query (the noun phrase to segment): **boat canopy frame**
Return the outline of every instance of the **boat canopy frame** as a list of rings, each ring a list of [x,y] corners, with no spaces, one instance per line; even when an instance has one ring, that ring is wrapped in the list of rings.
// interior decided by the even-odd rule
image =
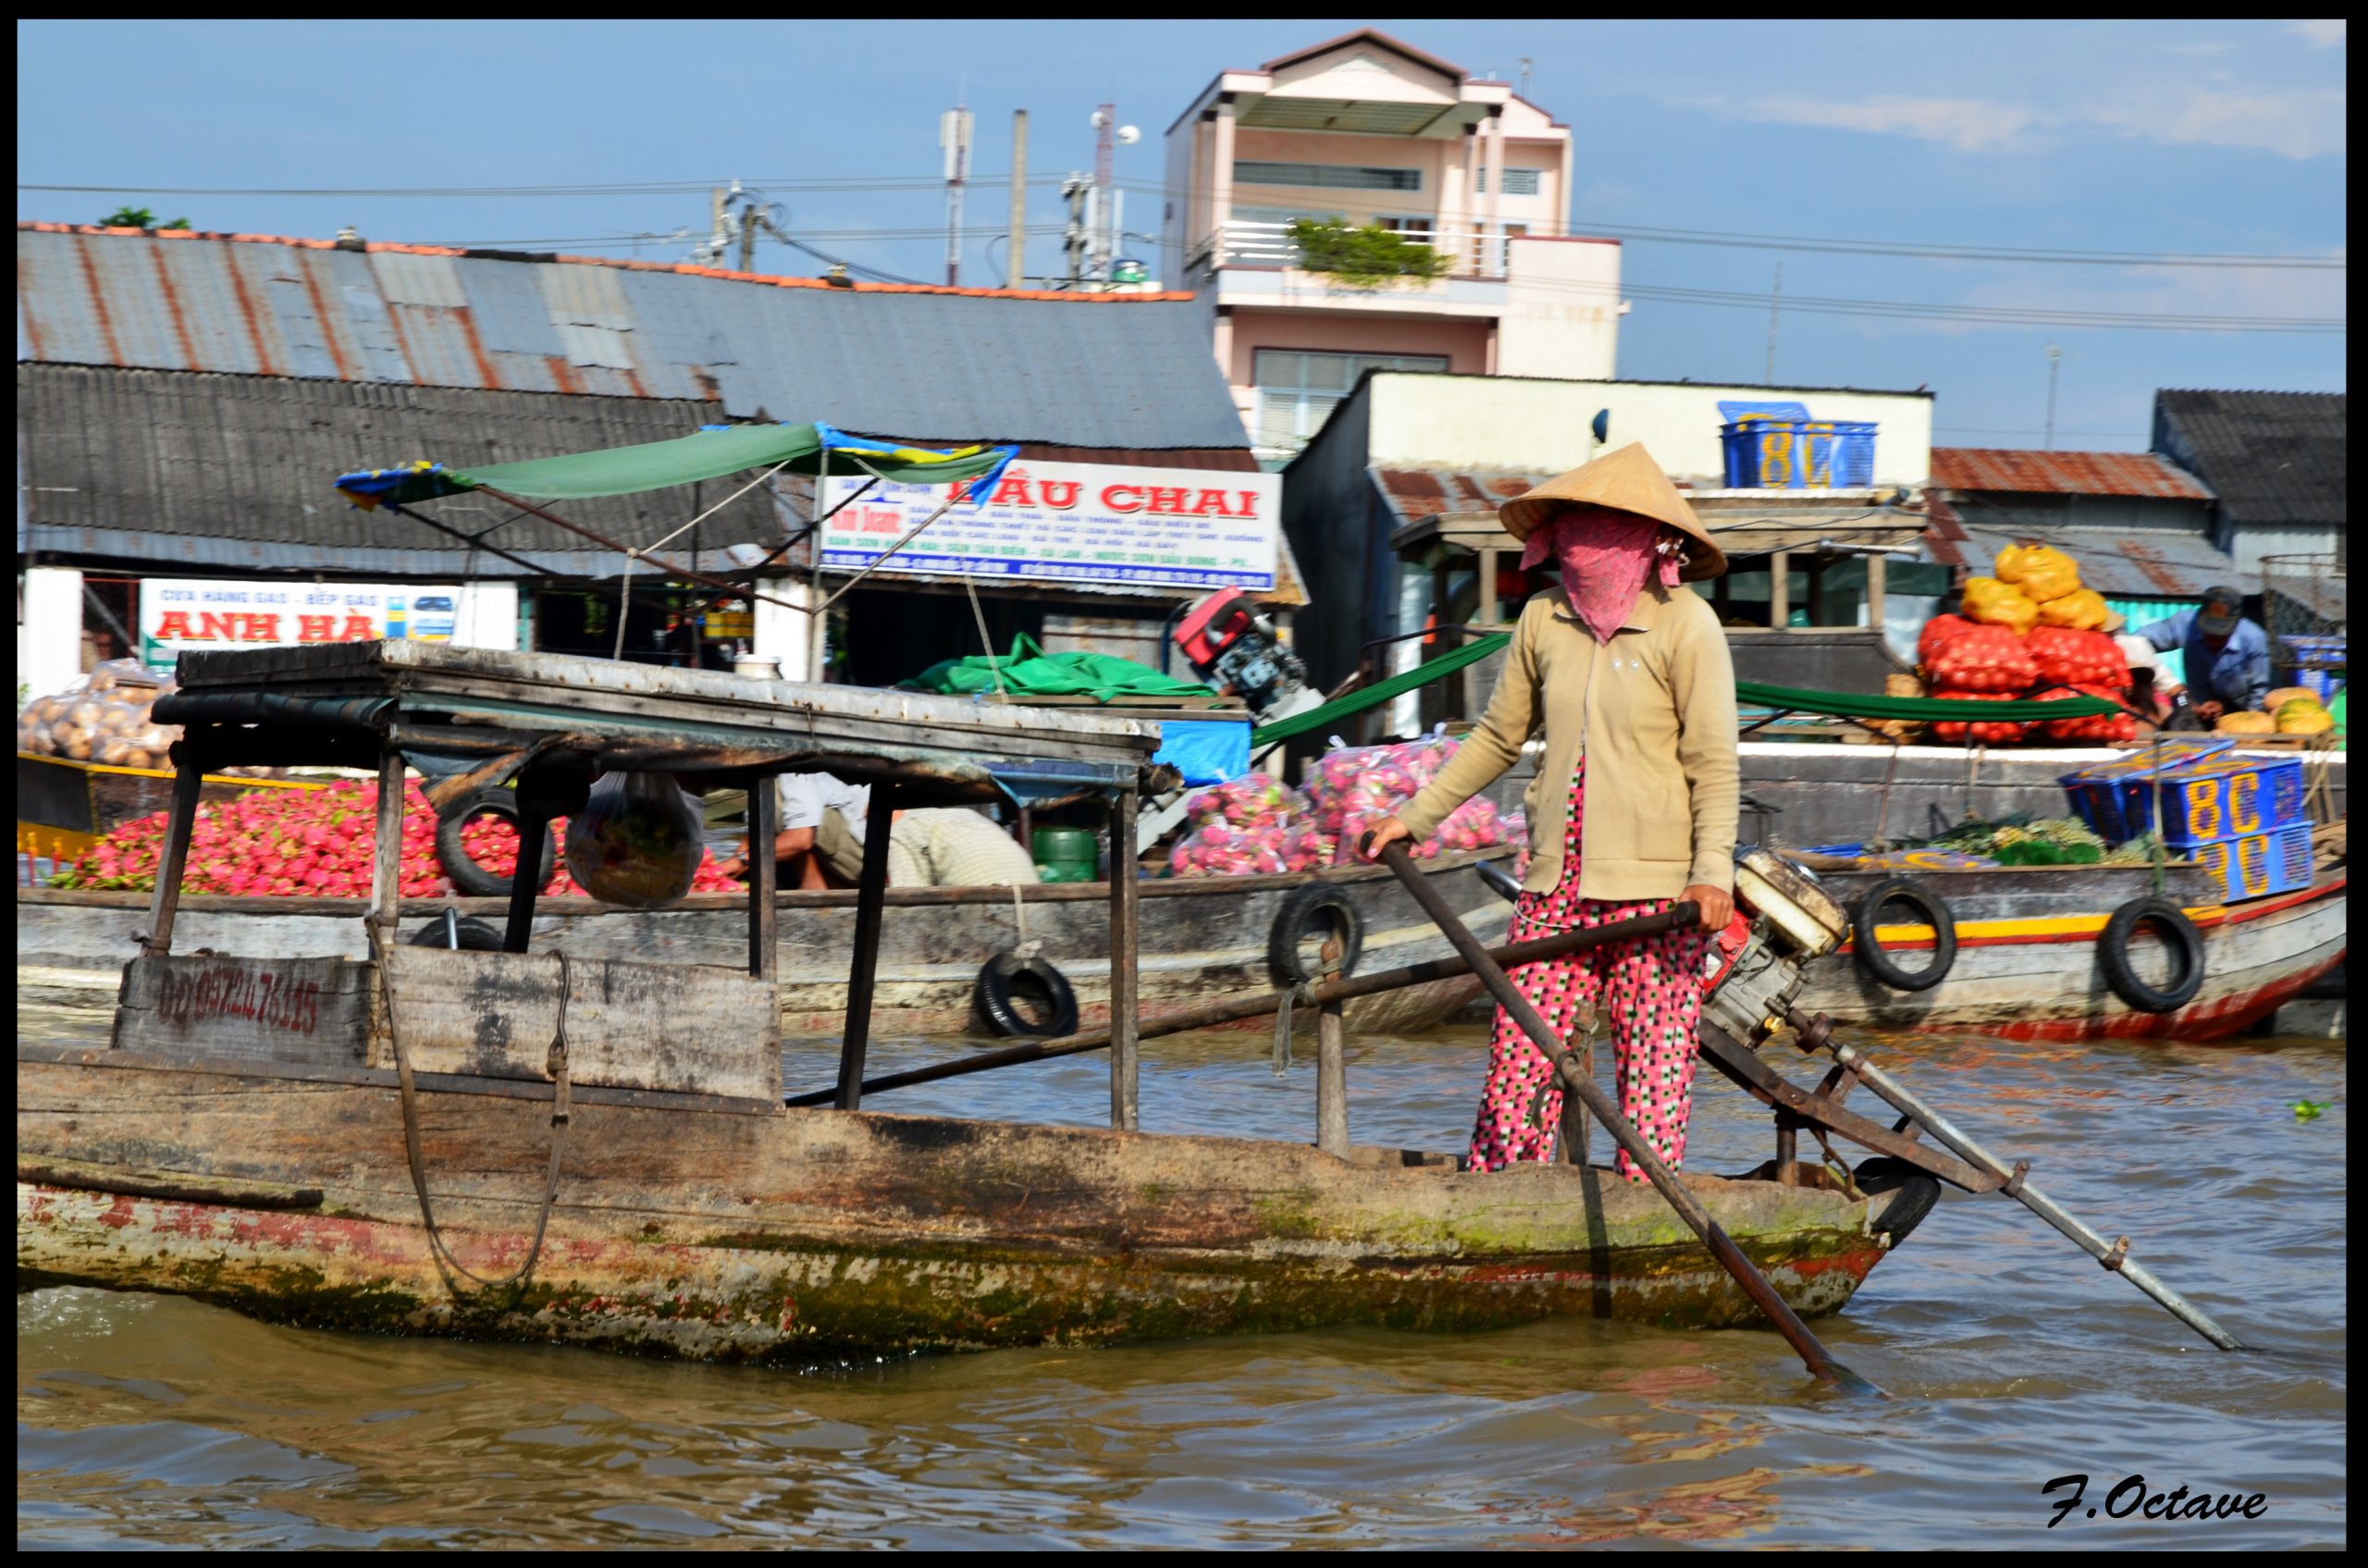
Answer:
[[[475,764],[428,787],[431,802],[444,807],[478,789],[514,782],[522,843],[537,844],[551,820],[579,811],[601,772],[660,772],[747,792],[751,846],[748,974],[778,992],[776,870],[769,846],[776,835],[778,774],[824,770],[871,784],[835,1105],[859,1109],[887,879],[887,845],[895,810],[1000,798],[1037,804],[1097,797],[1108,802],[1111,865],[1112,1127],[1137,1130],[1140,888],[1130,870],[1140,794],[1166,786],[1170,771],[1151,761],[1162,740],[1157,722],[1113,713],[1051,712],[920,694],[800,684],[572,657],[392,641],[190,653],[179,665],[180,687],[158,700],[157,721],[184,726],[174,750],[175,787],[144,946],[150,956],[168,955],[203,777],[227,764],[374,768],[380,783],[369,916],[375,935],[390,941],[398,916],[406,756],[417,752]],[[540,890],[534,876],[513,879],[503,950],[526,953]]]

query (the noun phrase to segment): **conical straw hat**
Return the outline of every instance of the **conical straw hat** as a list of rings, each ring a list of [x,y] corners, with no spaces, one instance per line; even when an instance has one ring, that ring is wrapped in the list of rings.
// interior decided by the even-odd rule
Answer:
[[[1507,532],[1522,540],[1571,504],[1589,504],[1652,520],[1682,532],[1693,541],[1689,562],[1682,574],[1685,581],[1702,581],[1721,575],[1728,566],[1722,549],[1709,536],[1691,507],[1641,443],[1630,443],[1501,504],[1498,514]]]

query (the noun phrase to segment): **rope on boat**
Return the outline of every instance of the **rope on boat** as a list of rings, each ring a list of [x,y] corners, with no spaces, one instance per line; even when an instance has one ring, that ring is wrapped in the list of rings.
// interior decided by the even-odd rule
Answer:
[[[550,1154],[533,1240],[524,1263],[514,1272],[496,1279],[480,1276],[462,1264],[441,1234],[428,1192],[413,1068],[399,1028],[391,972],[390,945],[380,916],[375,913],[366,920],[386,1008],[388,1036],[396,1061],[407,1162],[434,1261],[449,1291],[462,1303],[473,1294],[527,1283],[537,1262],[555,1202],[566,1130],[571,1117],[571,1078],[566,1025],[572,974],[567,955],[558,951],[559,984],[555,1030],[545,1064],[555,1083]],[[480,1291],[471,1292],[455,1280],[454,1274],[475,1283]]]

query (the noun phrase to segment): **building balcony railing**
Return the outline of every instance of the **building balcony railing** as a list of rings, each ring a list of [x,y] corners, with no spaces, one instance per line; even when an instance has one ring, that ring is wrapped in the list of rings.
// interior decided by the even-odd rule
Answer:
[[[1289,223],[1232,219],[1197,243],[1188,260],[1188,270],[1197,274],[1216,271],[1229,265],[1296,269],[1304,266],[1304,256],[1290,234]],[[1507,273],[1507,245],[1504,236],[1491,236],[1475,229],[1404,227],[1396,230],[1403,239],[1449,254],[1451,274],[1502,278]]]

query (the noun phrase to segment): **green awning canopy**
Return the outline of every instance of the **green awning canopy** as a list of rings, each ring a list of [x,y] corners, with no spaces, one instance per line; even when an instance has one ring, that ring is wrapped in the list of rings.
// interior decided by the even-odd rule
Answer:
[[[672,440],[460,470],[429,460],[396,468],[352,473],[339,476],[335,484],[355,505],[371,511],[383,502],[407,503],[485,488],[536,500],[570,500],[638,493],[765,468],[814,475],[827,463],[833,475],[874,474],[892,482],[915,485],[952,484],[994,475],[1018,453],[1014,447],[978,447],[944,451],[855,437],[820,424],[714,426]]]

